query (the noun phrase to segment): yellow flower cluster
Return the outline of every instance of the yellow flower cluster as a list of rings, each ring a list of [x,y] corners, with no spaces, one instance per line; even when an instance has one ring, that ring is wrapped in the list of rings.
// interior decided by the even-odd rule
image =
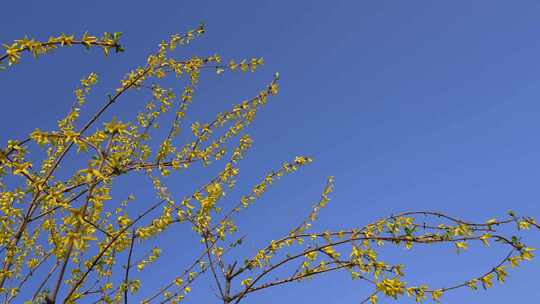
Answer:
[[[397,299],[398,296],[403,294],[404,293],[404,289],[405,283],[401,282],[398,278],[392,279],[385,278],[376,284],[376,289],[384,293],[384,295]]]

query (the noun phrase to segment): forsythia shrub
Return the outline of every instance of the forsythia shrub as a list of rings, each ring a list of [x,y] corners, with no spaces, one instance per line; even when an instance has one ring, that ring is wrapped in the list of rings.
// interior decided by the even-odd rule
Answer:
[[[187,297],[193,282],[206,273],[215,286],[223,303],[239,303],[250,294],[275,286],[299,281],[333,271],[341,270],[350,273],[352,278],[373,285],[373,293],[365,298],[364,302],[376,303],[381,296],[396,298],[409,295],[419,302],[429,298],[438,302],[446,292],[460,288],[490,288],[494,281],[504,282],[509,268],[513,268],[533,257],[533,249],[522,243],[519,237],[501,232],[503,227],[513,225],[519,230],[540,227],[534,219],[509,212],[505,219],[476,223],[432,211],[407,212],[382,218],[362,227],[337,231],[312,232],[312,224],[329,201],[334,179],[329,178],[320,198],[306,218],[286,235],[279,237],[243,260],[230,259],[227,253],[243,243],[234,220],[242,210],[250,207],[277,179],[311,163],[311,157],[299,156],[268,173],[235,203],[224,203],[225,190],[234,187],[239,171],[238,163],[252,144],[252,139],[243,130],[253,122],[258,110],[278,93],[278,74],[254,97],[232,106],[229,111],[218,113],[212,121],[191,123],[192,139],[182,144],[177,140],[202,73],[254,72],[264,63],[262,58],[224,60],[218,55],[178,59],[173,56],[175,49],[204,34],[203,25],[182,35],[175,34],[159,44],[157,51],[149,56],[144,64],[127,73],[113,93],[106,98],[103,105],[83,124],[78,117],[99,76],[91,72],[74,91],[75,101],[68,114],[59,121],[56,130],[33,130],[26,139],[9,140],[0,151],[0,296],[8,303],[128,303],[131,295],[144,292],[142,303],[179,303]],[[379,259],[380,245],[389,244],[409,249],[414,246],[449,243],[458,251],[466,250],[471,242],[489,243],[496,242],[508,247],[508,255],[484,273],[447,287],[411,286],[404,281],[404,265],[388,264]],[[171,275],[158,290],[145,290],[144,280],[133,279],[132,272],[143,271],[158,260],[162,250],[153,240],[172,225],[188,224],[201,242],[201,254],[184,271]],[[5,53],[0,59],[4,73],[24,60],[25,52],[39,57],[61,47],[101,48],[106,53],[123,51],[119,33],[104,33],[100,38],[86,33],[81,37],[62,34],[43,41],[25,38],[4,45]],[[220,159],[225,163],[220,172],[194,192],[182,198],[174,198],[162,182],[162,176],[182,173],[196,165],[209,166]],[[110,194],[115,178],[137,172],[145,175],[152,183],[158,199],[154,203],[143,202],[143,210],[135,215],[130,208],[139,201],[132,194],[123,200],[113,199]],[[130,121],[104,120],[103,115],[130,90],[147,90],[151,100]],[[160,86],[160,80],[172,76],[186,80],[186,86],[179,92]],[[44,157],[39,162],[31,161],[28,155],[32,145],[38,146]],[[81,167],[65,167],[69,156],[84,160]],[[151,249],[134,254],[134,248],[149,241]],[[62,165],[70,173],[66,179],[55,175]],[[158,128],[165,129],[163,138],[152,136]],[[157,124],[168,116],[170,124]]]

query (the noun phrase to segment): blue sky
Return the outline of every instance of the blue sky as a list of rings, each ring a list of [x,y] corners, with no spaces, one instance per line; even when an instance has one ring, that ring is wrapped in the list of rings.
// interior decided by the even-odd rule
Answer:
[[[316,159],[313,164],[277,183],[258,205],[244,214],[239,223],[249,239],[246,246],[253,249],[285,233],[307,213],[312,203],[316,201],[328,175],[336,176],[336,189],[331,204],[323,213],[316,228],[355,227],[389,214],[409,210],[439,210],[477,221],[504,216],[509,209],[540,218],[538,205],[540,193],[540,145],[538,141],[540,80],[539,2],[533,1],[154,1],[27,1],[3,3],[0,21],[0,42],[5,43],[26,35],[41,39],[61,32],[79,34],[121,31],[126,52],[104,58],[100,51],[60,50],[37,61],[28,58],[7,73],[0,73],[2,96],[0,139],[22,138],[37,127],[49,130],[65,114],[73,99],[71,92],[82,76],[95,71],[101,79],[91,98],[97,107],[125,73],[143,61],[162,39],[175,32],[182,32],[204,21],[208,30],[204,37],[178,52],[178,56],[221,54],[224,58],[265,57],[266,65],[254,75],[204,76],[192,112],[202,118],[257,93],[277,70],[280,74],[281,93],[261,111],[249,132],[256,144],[243,163],[239,189],[247,189],[255,179],[297,155],[306,154]],[[450,247],[446,250],[390,251],[388,260],[407,262],[411,275],[406,281],[452,282],[488,269],[503,254],[499,249],[472,251],[457,258]],[[247,303],[358,303],[368,291],[343,273],[275,289],[247,299]],[[534,261],[511,273],[510,281],[487,292],[459,291],[446,295],[444,303],[506,303],[510,300],[533,304],[540,296],[538,289],[540,262]],[[143,275],[153,280],[174,275],[170,265],[183,265],[177,259],[190,257],[193,241],[186,241],[183,234],[168,233],[163,264]],[[191,302],[214,300],[207,283],[196,285]],[[113,110],[119,114],[130,112],[131,105],[121,105]],[[538,247],[540,237],[531,233],[527,239]],[[179,179],[171,184],[187,182],[192,179]]]

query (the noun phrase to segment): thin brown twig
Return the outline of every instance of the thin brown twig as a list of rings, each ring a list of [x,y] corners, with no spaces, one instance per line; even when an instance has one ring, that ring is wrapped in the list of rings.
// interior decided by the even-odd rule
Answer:
[[[128,256],[124,280],[124,304],[128,304],[128,293],[129,287],[128,283],[129,279],[129,272],[131,268],[130,266],[131,264],[131,259],[133,251],[134,243],[136,236],[135,230],[133,228],[132,233],[132,235]]]

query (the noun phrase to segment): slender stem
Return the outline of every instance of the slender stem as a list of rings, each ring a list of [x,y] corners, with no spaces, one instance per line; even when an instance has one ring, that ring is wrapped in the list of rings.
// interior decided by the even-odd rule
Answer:
[[[129,272],[131,268],[131,261],[133,250],[134,242],[136,237],[135,230],[134,228],[132,231],[132,236],[130,244],[130,246],[126,268],[124,282],[124,304],[128,304],[128,293],[129,287],[128,283],[129,279]]]
[[[224,299],[225,295],[222,288],[221,283],[217,275],[214,265],[210,250],[210,247],[208,241],[208,234],[205,234],[203,238],[204,238],[204,242],[205,244],[207,257],[209,261],[210,267],[215,281],[220,293],[222,299]]]

